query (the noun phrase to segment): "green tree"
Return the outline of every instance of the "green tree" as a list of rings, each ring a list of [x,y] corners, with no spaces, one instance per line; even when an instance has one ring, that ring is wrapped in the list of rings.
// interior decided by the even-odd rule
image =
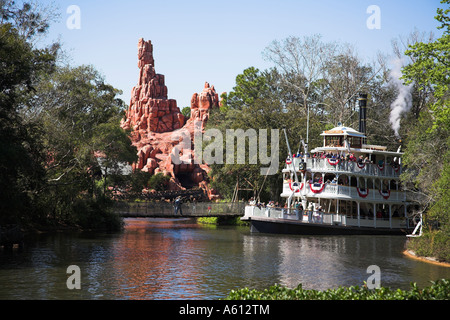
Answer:
[[[0,74],[0,211],[0,223],[24,223],[36,212],[35,206],[39,192],[45,180],[45,172],[42,166],[43,155],[38,138],[39,132],[39,127],[25,122],[19,112],[23,96],[35,90],[34,85],[39,79],[43,73],[51,72],[54,68],[57,49],[57,45],[42,49],[35,49],[28,40],[34,35],[45,32],[47,28],[41,16],[32,13],[25,4],[22,9],[10,1],[1,1],[0,6],[0,59],[1,63]],[[33,16],[33,23],[27,25],[28,19],[20,20],[15,19],[19,14],[23,16]],[[38,24],[40,28],[35,28]]]
[[[268,90],[268,85],[266,77],[260,75],[260,71],[254,67],[250,67],[245,69],[242,74],[237,75],[236,80],[236,85],[233,89],[229,94],[222,97],[222,107],[224,111],[230,108],[236,110],[241,110],[253,105],[255,100],[266,94]]]
[[[306,117],[299,115],[298,106],[290,101],[285,101],[279,97],[287,97],[280,94],[280,74],[275,70],[261,72],[253,66],[246,69],[236,77],[236,85],[231,92],[224,96],[222,102],[223,108],[213,111],[208,122],[206,129],[213,128],[219,129],[224,137],[227,137],[227,129],[248,131],[253,129],[258,135],[259,129],[268,129],[268,156],[272,154],[270,147],[271,135],[271,128],[279,131],[279,139],[277,147],[279,148],[279,156],[284,160],[288,153],[282,129],[286,128],[293,153],[297,152],[301,136],[305,137],[306,131]],[[234,149],[234,163],[224,161],[224,164],[213,164],[211,174],[213,187],[219,190],[221,194],[230,199],[232,198],[236,184],[239,183],[240,188],[253,190],[239,195],[239,199],[252,196],[259,197],[261,201],[278,200],[282,185],[281,172],[285,162],[277,159],[278,173],[274,175],[267,175],[261,174],[261,168],[269,166],[261,163],[259,155],[249,154],[249,139],[246,137],[245,163],[237,165],[237,148]],[[250,162],[250,157],[257,157],[258,161],[254,164]],[[311,130],[317,133],[317,126],[313,125]],[[225,138],[223,150],[226,150]]]
[[[136,150],[132,145],[127,133],[118,126],[125,106],[122,100],[116,98],[120,91],[105,83],[103,77],[91,66],[72,67],[58,67],[54,73],[46,75],[38,84],[34,93],[29,96],[22,112],[29,122],[38,123],[42,129],[41,142],[47,157],[45,163],[46,186],[41,196],[41,206],[47,208],[43,214],[50,214],[54,221],[63,221],[87,227],[97,227],[89,224],[101,224],[107,221],[108,201],[105,197],[109,175],[114,178],[119,172],[123,163],[136,161]]]
[[[447,248],[450,237],[450,214],[448,210],[450,199],[450,189],[448,188],[450,176],[449,170],[450,156],[450,115],[449,111],[450,59],[450,34],[449,15],[450,9],[445,9],[438,8],[436,18],[441,24],[440,29],[444,29],[443,35],[434,42],[426,43],[417,43],[404,53],[414,58],[414,62],[403,69],[403,76],[408,83],[415,81],[421,91],[430,86],[433,90],[434,100],[427,104],[427,108],[421,111],[417,127],[410,132],[403,162],[408,166],[408,170],[401,177],[403,181],[418,197],[422,212],[426,213],[425,220],[430,228],[438,226],[438,230],[430,230],[431,234],[423,239],[442,239],[440,248]],[[430,249],[426,252],[438,252],[433,247],[434,241],[429,241]],[[440,2],[449,5],[450,0],[444,0]],[[445,259],[449,259],[448,254]]]
[[[167,186],[169,182],[170,178],[170,176],[166,176],[162,173],[158,173],[156,174],[151,176],[151,177],[148,181],[148,187],[157,191],[162,191],[167,190]]]
[[[135,161],[136,149],[132,147],[127,133],[120,129],[119,124],[125,105],[117,96],[120,91],[107,84],[94,68],[89,66],[73,67],[57,67],[56,63],[60,44],[55,43],[45,48],[35,48],[35,40],[45,34],[50,23],[55,17],[51,7],[44,7],[34,1],[17,5],[14,1],[0,1],[0,212],[0,223],[20,223],[24,225],[48,225],[59,221],[90,228],[103,227],[118,227],[120,222],[108,210],[108,200],[97,186],[99,181],[107,182],[106,175],[110,172],[117,171],[121,163]],[[107,169],[103,175],[98,154],[103,155],[103,163]]]
[[[101,171],[103,176],[103,194],[106,195],[106,190],[108,185],[107,180],[108,176],[112,176],[113,187],[117,176],[121,176],[132,173],[127,171],[127,165],[137,161],[138,160],[136,147],[131,144],[128,133],[120,128],[118,117],[113,117],[108,122],[100,124],[95,129],[92,141],[94,150],[101,167]]]
[[[359,92],[369,93],[368,104],[367,134],[369,144],[386,144],[386,140],[393,140],[394,134],[389,123],[389,106],[392,101],[392,89],[386,86],[387,76],[383,74],[384,60],[380,59],[370,64],[364,62],[358,55],[354,47],[346,43],[330,42],[323,42],[321,35],[313,35],[300,38],[291,36],[281,41],[274,41],[264,50],[264,56],[274,63],[276,69],[272,74],[277,74],[277,91],[279,98],[285,106],[296,110],[298,117],[306,118],[309,112],[311,129],[316,126],[323,130],[335,127],[340,122],[344,125],[358,130],[358,110],[357,102]],[[314,133],[310,130],[310,147],[317,146]]]
[[[408,84],[414,81],[418,84],[420,90],[424,90],[427,86],[431,86],[434,91],[433,93],[436,101],[428,107],[433,114],[434,122],[430,130],[434,130],[439,126],[450,127],[449,95],[450,77],[450,34],[449,15],[450,9],[446,9],[438,8],[435,19],[442,23],[438,28],[444,30],[443,35],[435,41],[428,43],[420,42],[412,46],[404,53],[412,58],[414,62],[403,69],[403,76]],[[450,4],[450,0],[442,0],[441,3]]]
[[[181,112],[185,117],[187,119],[191,118],[190,117],[191,110],[189,106],[185,106],[187,107],[182,108]]]

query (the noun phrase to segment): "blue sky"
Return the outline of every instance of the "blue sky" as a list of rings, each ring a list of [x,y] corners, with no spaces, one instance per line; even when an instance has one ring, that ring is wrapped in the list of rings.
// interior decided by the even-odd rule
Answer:
[[[440,34],[436,28],[438,24],[434,19],[437,7],[442,7],[439,0],[343,0],[339,1],[325,0],[306,1],[302,0],[287,0],[267,1],[263,0],[199,1],[160,0],[156,1],[132,0],[124,1],[88,0],[71,0],[56,2],[61,15],[60,21],[52,24],[47,39],[52,40],[59,38],[72,59],[72,65],[91,64],[103,75],[108,83],[123,91],[122,99],[128,104],[132,87],[136,85],[138,79],[137,56],[137,42],[140,37],[153,42],[156,72],[165,75],[169,98],[176,99],[180,108],[190,105],[190,99],[193,93],[202,91],[205,81],[215,86],[217,93],[233,90],[236,76],[248,67],[253,66],[262,70],[271,67],[271,63],[263,59],[262,52],[273,40],[281,40],[291,35],[301,37],[318,33],[322,35],[324,41],[337,41],[352,43],[363,60],[370,61],[378,51],[391,53],[391,42],[393,38],[406,35],[415,29]],[[381,9],[380,29],[368,29],[365,23],[371,14],[365,12],[370,5],[376,5]],[[80,7],[80,29],[67,29],[66,20],[71,16],[66,11],[71,4]]]

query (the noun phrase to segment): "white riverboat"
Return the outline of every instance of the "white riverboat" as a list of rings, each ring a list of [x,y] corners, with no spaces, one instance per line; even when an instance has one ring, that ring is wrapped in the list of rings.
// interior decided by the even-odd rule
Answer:
[[[365,127],[365,115],[366,95],[360,95],[360,132],[349,127],[341,126],[323,132],[323,145],[308,152],[306,143],[303,155],[294,155],[290,151],[283,172],[283,186],[281,197],[286,199],[286,206],[282,208],[261,207],[256,205],[248,205],[245,209],[245,214],[242,219],[251,223],[251,231],[256,232],[299,234],[406,234],[415,227],[409,213],[413,205],[408,201],[406,192],[402,191],[399,179],[402,170],[400,149],[396,151],[388,151],[386,147],[366,144]]]

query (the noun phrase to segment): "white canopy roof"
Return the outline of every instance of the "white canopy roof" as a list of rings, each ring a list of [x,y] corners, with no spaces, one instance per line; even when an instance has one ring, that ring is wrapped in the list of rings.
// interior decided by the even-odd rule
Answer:
[[[341,126],[337,127],[336,127],[330,130],[322,131],[324,132],[320,135],[323,136],[348,136],[363,137],[367,137],[362,133],[357,131],[352,128],[348,127]]]

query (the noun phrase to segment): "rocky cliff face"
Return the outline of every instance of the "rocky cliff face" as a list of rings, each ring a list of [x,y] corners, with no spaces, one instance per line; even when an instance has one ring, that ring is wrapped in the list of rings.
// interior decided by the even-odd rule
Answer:
[[[161,133],[175,130],[180,128],[184,125],[185,119],[177,106],[176,100],[172,99],[168,99],[164,75],[155,73],[152,42],[141,38],[138,43],[138,56],[139,78],[137,86],[133,87],[131,94],[131,99],[126,120],[121,126],[126,129],[132,128],[134,132],[140,136],[144,136],[148,131]]]
[[[207,173],[209,169],[207,164],[194,164],[194,123],[200,124],[202,130],[209,117],[209,109],[219,106],[219,99],[214,87],[206,83],[202,92],[198,94],[194,93],[191,99],[191,116],[187,121],[177,106],[176,100],[168,98],[168,92],[165,83],[164,75],[156,74],[154,64],[152,41],[146,41],[141,38],[138,43],[138,59],[139,77],[138,84],[132,89],[130,105],[126,113],[126,117],[122,120],[121,127],[127,130],[132,129],[131,140],[138,150],[139,161],[133,165],[133,170],[141,170],[155,174],[160,172],[171,177],[169,186],[171,190],[179,190],[197,186],[203,188],[211,199],[217,197],[215,191],[209,188]],[[173,161],[173,154],[177,154],[179,161]]]

